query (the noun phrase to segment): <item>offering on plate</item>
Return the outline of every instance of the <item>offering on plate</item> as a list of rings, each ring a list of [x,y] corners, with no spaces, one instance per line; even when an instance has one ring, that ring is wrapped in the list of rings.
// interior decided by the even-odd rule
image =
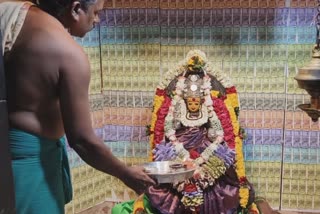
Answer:
[[[191,178],[196,168],[196,166],[192,164],[188,163],[179,162],[171,161],[157,161],[155,162],[151,162],[143,164],[143,166],[145,169],[146,173],[147,173],[151,176],[156,179],[159,184],[164,183],[174,183],[186,180],[187,179]]]

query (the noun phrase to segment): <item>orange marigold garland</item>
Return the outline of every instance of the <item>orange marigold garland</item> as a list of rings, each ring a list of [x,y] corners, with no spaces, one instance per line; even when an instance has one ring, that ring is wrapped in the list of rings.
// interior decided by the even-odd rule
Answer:
[[[243,143],[241,138],[240,127],[238,119],[238,116],[236,112],[237,108],[239,108],[237,93],[235,87],[233,87],[226,90],[227,94],[227,98],[225,99],[225,103],[228,109],[230,117],[232,121],[233,128],[233,132],[235,136],[235,140],[236,160],[236,170],[237,174],[240,184],[240,188],[239,192],[240,196],[240,204],[242,208],[246,208],[248,204],[249,196],[249,192],[245,171],[245,167],[243,153]]]

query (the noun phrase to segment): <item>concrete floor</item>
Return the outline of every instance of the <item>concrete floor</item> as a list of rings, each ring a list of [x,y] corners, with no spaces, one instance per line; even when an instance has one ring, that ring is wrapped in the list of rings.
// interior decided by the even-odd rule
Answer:
[[[105,202],[101,204],[99,204],[93,207],[79,213],[77,214],[111,214],[111,210],[114,205],[114,203],[110,202]]]

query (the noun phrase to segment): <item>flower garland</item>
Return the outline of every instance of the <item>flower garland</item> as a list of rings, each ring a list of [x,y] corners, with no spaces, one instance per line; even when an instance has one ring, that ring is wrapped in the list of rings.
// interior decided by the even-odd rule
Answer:
[[[186,207],[190,207],[190,210],[195,211],[197,210],[197,206],[198,207],[202,204],[204,200],[203,196],[203,192],[200,187],[195,184],[190,182],[185,184],[184,185],[182,193],[183,197],[182,197],[181,201]]]
[[[219,97],[214,95],[217,94],[214,90],[212,93],[211,93],[214,105],[214,109],[215,109],[219,119],[221,122],[223,129],[225,133],[224,138],[224,140],[227,144],[230,149],[234,149],[235,147],[235,136],[233,130],[233,128],[229,112],[228,113],[228,109],[225,105],[224,100],[225,97]]]
[[[181,201],[184,206],[197,213],[199,213],[199,208],[204,203],[204,198],[203,191],[210,186],[214,185],[218,178],[225,174],[227,168],[226,163],[224,159],[219,157],[220,152],[226,152],[225,155],[227,156],[230,155],[234,156],[235,154],[229,153],[224,150],[222,145],[218,145],[220,146],[216,146],[216,152],[214,155],[211,151],[211,154],[207,161],[200,166],[202,167],[198,167],[192,178],[178,184],[174,184],[174,188],[183,195]]]
[[[149,135],[150,146],[153,150],[156,144],[155,140],[155,128],[156,124],[159,119],[157,115],[157,114],[162,106],[163,108],[163,104],[165,99],[165,91],[160,89],[157,89],[156,94],[154,97],[153,108],[151,119],[151,123],[148,131]],[[151,162],[153,160],[153,156],[151,152],[149,158]],[[157,133],[157,137],[159,134],[160,133]]]
[[[226,89],[227,97],[228,100],[230,100],[230,103],[231,105],[234,109],[239,108],[239,101],[236,88],[234,86],[230,88],[228,88]]]
[[[170,83],[173,79],[179,76],[189,68],[195,69],[200,67],[208,74],[210,74],[216,78],[225,88],[230,88],[234,86],[229,77],[223,72],[219,70],[215,69],[213,69],[211,65],[208,61],[205,54],[201,51],[197,50],[193,50],[188,52],[186,59],[183,60],[178,63],[177,67],[166,72],[162,80],[158,86],[159,89],[165,89]],[[197,57],[201,59],[199,62],[195,60]]]
[[[236,160],[236,170],[237,174],[240,184],[240,188],[239,192],[240,198],[240,204],[242,208],[246,208],[248,204],[249,198],[249,189],[247,184],[247,180],[245,172],[245,167],[243,153],[243,144],[242,140],[240,136],[240,128],[238,118],[236,114],[236,110],[239,106],[235,87],[233,87],[226,90],[227,93],[227,97],[224,102],[228,109],[230,117],[232,121],[233,128],[233,132],[235,136],[235,140]]]

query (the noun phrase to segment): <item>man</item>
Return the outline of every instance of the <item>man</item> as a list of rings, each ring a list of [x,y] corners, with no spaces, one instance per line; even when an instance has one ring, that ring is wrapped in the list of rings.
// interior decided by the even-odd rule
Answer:
[[[88,91],[90,76],[90,69],[88,59],[81,47],[74,41],[71,35],[82,37],[93,28],[99,21],[98,12],[103,8],[104,0],[36,0],[34,5],[25,2],[0,0],[1,32],[4,36],[4,50],[6,81],[8,96],[9,137],[12,155],[17,214],[52,213],[63,213],[64,204],[71,200],[68,165],[61,166],[66,163],[63,135],[66,134],[70,146],[90,165],[99,170],[112,175],[120,179],[129,187],[140,193],[149,185],[155,184],[153,180],[146,174],[141,167],[128,167],[118,160],[94,133],[91,124],[89,108]]]

